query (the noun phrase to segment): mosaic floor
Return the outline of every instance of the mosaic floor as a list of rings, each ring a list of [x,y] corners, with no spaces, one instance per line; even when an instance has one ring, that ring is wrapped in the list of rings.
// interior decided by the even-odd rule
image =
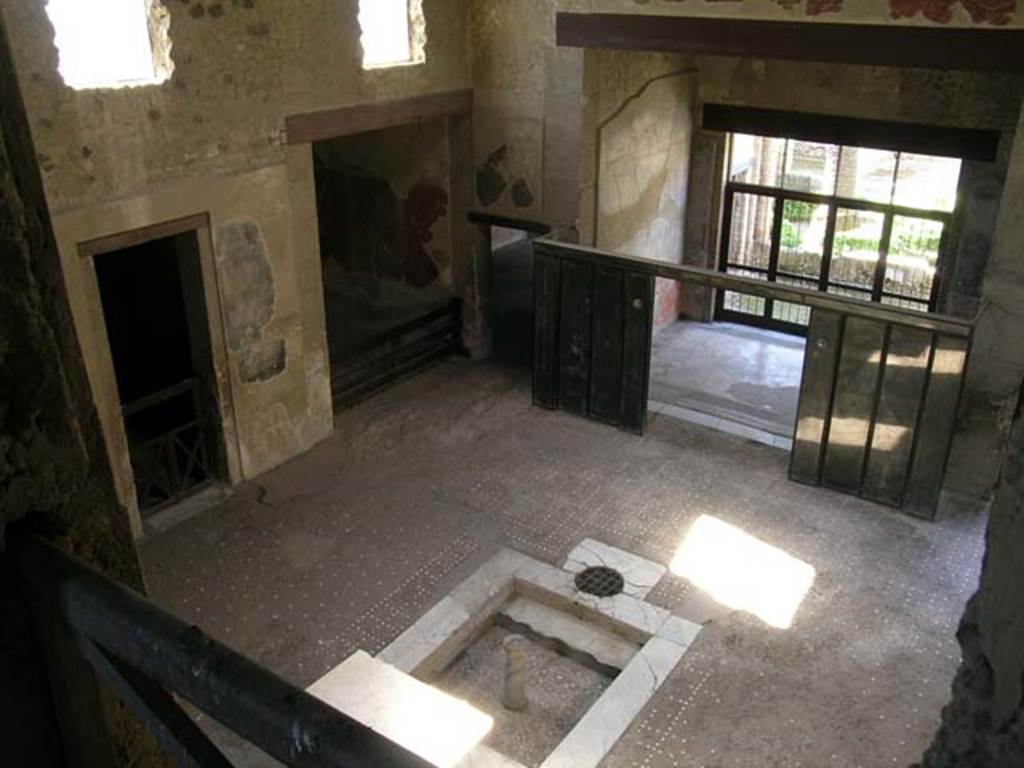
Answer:
[[[338,416],[336,436],[306,455],[235,491],[228,499],[146,540],[140,548],[154,599],[302,687],[308,685],[360,648],[374,655],[503,545],[556,565],[584,538],[590,537],[669,566],[697,520],[711,519],[757,539],[815,574],[787,629],[707,599],[707,624],[678,667],[605,761],[606,766],[859,766],[908,765],[919,757],[934,732],[958,658],[954,629],[980,569],[984,518],[976,511],[950,504],[936,525],[919,522],[858,499],[788,482],[784,451],[655,414],[644,438],[531,406],[527,377],[496,366],[451,360]],[[690,610],[703,598],[690,582],[669,572],[646,599],[665,608]]]

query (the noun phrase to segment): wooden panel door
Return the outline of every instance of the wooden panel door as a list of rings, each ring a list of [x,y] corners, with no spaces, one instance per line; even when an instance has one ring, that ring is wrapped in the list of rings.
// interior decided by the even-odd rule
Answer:
[[[548,408],[560,409],[639,433],[644,432],[649,384],[654,291],[654,277],[587,258],[569,258],[545,251],[542,246],[535,246],[535,308],[533,390],[534,403]]]
[[[790,470],[791,480],[833,488],[902,509],[916,516],[933,519],[937,510],[961,392],[969,341],[933,332],[815,309],[811,318]]]

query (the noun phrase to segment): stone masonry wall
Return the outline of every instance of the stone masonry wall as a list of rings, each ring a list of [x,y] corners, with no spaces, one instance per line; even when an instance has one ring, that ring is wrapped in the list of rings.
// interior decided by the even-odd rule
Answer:
[[[923,762],[924,768],[1017,768],[1024,764],[1024,589],[1024,559],[1020,556],[1024,549],[1024,412],[1019,400],[1009,442],[1009,450],[990,517],[986,540],[986,553],[979,590],[969,603],[958,632],[964,658],[953,684],[952,702],[944,709],[941,727]]]
[[[61,268],[7,42],[7,28],[0,17],[0,163],[0,356],[0,679],[0,737],[5,765],[59,766],[64,764],[38,639],[34,637],[25,602],[6,545],[14,527],[43,533],[71,552],[124,583],[141,590],[143,580],[126,517],[118,505],[104,444],[73,328]],[[157,766],[164,762],[144,733],[111,696],[102,696],[99,708],[79,712],[81,723],[119,765]]]

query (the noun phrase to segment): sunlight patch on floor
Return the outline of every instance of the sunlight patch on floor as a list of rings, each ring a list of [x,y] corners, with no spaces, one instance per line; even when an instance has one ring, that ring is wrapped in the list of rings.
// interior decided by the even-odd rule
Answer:
[[[694,522],[674,557],[670,567],[672,573],[686,579],[724,605],[753,614],[772,627],[786,630],[790,627],[799,608],[814,581],[816,572],[814,567],[769,544],[765,543],[736,527],[709,515],[703,515]]]

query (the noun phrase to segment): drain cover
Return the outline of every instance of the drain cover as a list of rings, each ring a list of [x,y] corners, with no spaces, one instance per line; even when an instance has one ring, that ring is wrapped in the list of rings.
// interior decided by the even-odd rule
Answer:
[[[578,590],[593,595],[601,597],[610,597],[621,593],[625,585],[624,577],[618,570],[605,566],[593,566],[585,569],[575,576],[575,584]]]

